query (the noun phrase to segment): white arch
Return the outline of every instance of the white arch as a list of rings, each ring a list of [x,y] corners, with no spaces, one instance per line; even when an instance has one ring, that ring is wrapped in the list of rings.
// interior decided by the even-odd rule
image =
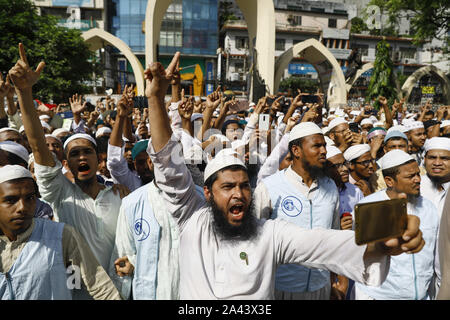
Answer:
[[[98,28],[94,28],[82,33],[82,37],[89,46],[92,51],[97,50],[103,46],[103,41],[117,48],[127,59],[129,61],[133,71],[136,82],[137,95],[144,95],[145,88],[144,83],[144,70],[140,62],[136,56],[132,52],[128,45],[120,39],[108,32]]]
[[[253,44],[252,39],[255,39],[255,48],[258,53],[257,63],[259,72],[272,94],[273,90],[274,59],[275,47],[275,12],[272,0],[235,0],[243,14],[247,23],[249,35],[250,52],[252,52]],[[159,40],[161,24],[165,13],[173,0],[148,0],[146,11],[145,24],[145,46],[146,66],[152,62],[156,61],[157,50],[156,50]]]
[[[298,43],[286,51],[276,59],[275,65],[274,92],[278,91],[280,81],[285,69],[293,58],[299,55],[299,54],[317,70],[322,88],[322,92],[328,92],[328,96],[327,100],[329,106],[343,106],[347,104],[347,96],[346,85],[344,75],[340,66],[333,54],[321,43],[315,39],[311,38],[302,42]]]
[[[443,87],[443,95],[446,103],[450,103],[450,83],[449,79],[442,70],[432,65],[427,65],[417,70],[407,78],[401,89],[404,99],[408,100],[410,94],[417,81],[418,81],[424,76],[430,74],[435,74],[442,80],[443,84],[442,89]]]
[[[365,63],[361,68],[357,70],[356,74],[350,79],[349,78],[349,82],[346,83],[346,89],[348,93],[353,85],[361,75],[369,70],[374,68],[374,64],[371,62],[368,63]]]

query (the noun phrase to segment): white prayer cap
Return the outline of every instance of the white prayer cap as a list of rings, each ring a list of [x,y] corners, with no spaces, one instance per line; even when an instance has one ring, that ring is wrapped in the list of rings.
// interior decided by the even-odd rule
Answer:
[[[21,125],[19,129],[19,133],[23,133],[25,130],[23,125]]]
[[[16,129],[8,127],[5,127],[0,129],[0,133],[8,131],[13,131],[19,133],[21,133]]]
[[[376,117],[373,115],[372,115],[367,119],[369,119],[373,122],[371,123],[374,123],[378,121],[377,117]]]
[[[276,117],[284,116],[284,113],[279,111],[276,113]]]
[[[335,112],[336,110],[336,108],[334,107],[332,107],[328,110],[331,112]]]
[[[368,124],[373,125],[373,123],[371,119],[370,118],[366,118],[362,120],[360,124],[361,126],[364,125]]]
[[[346,115],[347,114],[343,111],[345,110],[343,110],[339,108],[339,109],[336,110],[335,113],[336,116],[340,116],[342,117]]]
[[[199,113],[193,113],[191,116],[191,122],[192,122],[198,119],[203,118],[203,114]]]
[[[407,132],[406,131],[406,127],[402,125],[397,125],[393,126],[387,130],[387,134],[388,134],[392,131],[399,131],[403,133]]]
[[[254,102],[250,102],[249,105],[249,107],[255,106],[255,103]]]
[[[373,126],[376,127],[384,127],[384,122],[380,121],[378,121],[374,123]]]
[[[406,125],[406,130],[407,132],[413,130],[417,129],[424,128],[423,122],[421,121],[411,121],[413,122],[408,122]]]
[[[322,108],[322,114],[326,114],[327,112],[326,108]]]
[[[57,128],[59,129],[55,129],[52,133],[52,135],[57,136],[62,133],[70,133],[70,131],[64,128]]]
[[[247,169],[243,161],[233,155],[225,155],[217,157],[217,156],[208,163],[205,169],[204,174],[204,182],[206,182],[209,177],[220,170],[233,165],[238,165],[242,167],[246,170]]]
[[[370,145],[366,144],[358,144],[350,147],[344,152],[344,157],[347,161],[351,161],[358,158],[363,155],[363,154],[371,151]]]
[[[349,113],[355,116],[358,116],[360,113],[360,111],[354,110]]]
[[[45,128],[51,131],[51,129],[50,125],[46,122],[42,120],[40,122],[43,128]]]
[[[410,155],[402,150],[398,149],[394,150],[390,151],[383,156],[379,161],[380,166],[382,170],[388,169],[394,167],[401,165],[411,160],[415,159]]]
[[[413,113],[407,113],[405,117],[406,118],[411,118],[415,116],[415,114]]]
[[[450,120],[445,120],[441,122],[440,128],[444,128],[445,127],[450,126]]]
[[[47,137],[51,137],[57,140],[62,143],[62,141],[60,140],[61,139],[52,134],[45,134],[46,139]]]
[[[77,139],[85,139],[91,142],[96,146],[97,146],[97,144],[94,138],[87,134],[82,133],[78,133],[69,137],[65,142],[63,148],[64,146],[64,150],[70,142]]]
[[[217,153],[215,157],[232,156],[239,156],[239,155],[234,149],[230,148],[225,148],[217,152]]]
[[[51,119],[50,116],[46,115],[43,115],[39,116],[39,118],[40,120]]]
[[[0,183],[6,182],[11,180],[23,178],[28,178],[33,179],[30,171],[19,165],[7,165],[0,168]]]
[[[325,135],[329,130],[329,128],[327,127],[323,127],[322,129],[322,133]]]
[[[28,162],[29,154],[25,147],[20,144],[17,143],[12,141],[2,141],[4,142],[0,142],[0,150],[3,150],[14,154],[20,157],[21,158],[26,162]]]
[[[327,144],[326,148],[327,152],[326,158],[328,159],[339,154],[343,154],[342,153],[340,149],[334,146],[328,146]]]
[[[105,126],[100,128],[99,128],[96,133],[95,136],[97,138],[105,134],[110,133],[112,132],[111,128]]]
[[[450,151],[450,138],[444,137],[434,137],[430,139],[427,139],[424,145],[424,151],[425,153],[429,151],[430,150],[445,150]]]
[[[337,126],[341,124],[345,123],[349,124],[348,123],[344,118],[338,117],[336,118],[331,121],[330,122],[328,126],[328,131],[330,131]]]
[[[335,145],[334,141],[327,136],[324,136],[325,141],[327,146],[335,146]]]
[[[290,133],[289,142],[307,136],[315,134],[321,134],[323,135],[321,128],[316,124],[312,122],[302,122],[294,126]]]

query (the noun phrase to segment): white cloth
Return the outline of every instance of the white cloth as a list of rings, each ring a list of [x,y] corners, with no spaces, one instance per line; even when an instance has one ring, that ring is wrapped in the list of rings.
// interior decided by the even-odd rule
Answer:
[[[431,138],[426,140],[423,149],[424,149],[424,153],[426,153],[430,150],[445,150],[450,151],[450,138],[444,137],[433,137]]]
[[[358,158],[363,155],[363,154],[371,151],[371,149],[370,145],[366,144],[356,144],[358,145],[354,145],[346,149],[343,155],[344,155],[344,157],[347,161],[351,161]]]
[[[171,139],[158,154],[152,150],[150,155],[155,167],[155,178],[157,184],[163,192],[168,211],[174,214],[180,228],[180,299],[273,299],[275,271],[278,265],[284,263],[297,263],[308,267],[328,269],[334,272],[370,285],[379,285],[387,275],[390,259],[386,255],[364,259],[365,246],[357,246],[354,242],[354,233],[350,231],[326,230],[305,230],[283,220],[258,220],[260,235],[252,241],[230,242],[220,239],[213,227],[211,210],[205,205],[204,200],[197,194],[189,172],[184,164],[176,164],[171,161],[171,152],[177,143]],[[248,254],[248,264],[240,258],[241,251]]]
[[[24,178],[33,178],[30,171],[19,165],[7,165],[0,168],[0,184],[7,181]]]
[[[124,147],[121,148],[108,143],[107,158],[107,167],[114,182],[125,186],[132,192],[141,186],[142,186],[142,181],[136,172],[129,169],[127,161],[123,156],[124,152]]]
[[[320,127],[316,124],[312,122],[301,122],[293,127],[290,134],[290,142],[297,139],[307,136],[315,134],[323,134],[323,133]]]
[[[264,178],[269,176],[277,172],[279,168],[280,164],[289,152],[288,148],[289,140],[289,132],[282,137],[279,143],[275,146],[269,156],[267,157],[259,171],[258,174],[257,184],[259,184]]]
[[[388,152],[379,160],[379,163],[382,170],[383,170],[395,167],[403,164],[414,159],[411,155],[399,149],[395,149]]]
[[[0,142],[0,150],[2,150],[15,154],[26,162],[28,162],[29,158],[29,154],[25,147],[20,144],[17,143],[12,141],[2,141],[4,142]]]

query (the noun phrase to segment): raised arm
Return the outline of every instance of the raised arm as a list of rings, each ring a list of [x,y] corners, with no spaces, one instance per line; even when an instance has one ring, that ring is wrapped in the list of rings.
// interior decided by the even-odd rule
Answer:
[[[51,167],[56,166],[50,150],[47,147],[43,129],[33,103],[32,94],[32,87],[37,81],[45,65],[45,62],[40,62],[36,70],[34,72],[29,66],[23,44],[20,42],[19,47],[20,58],[14,67],[9,71],[9,75],[14,84],[19,103],[21,107],[22,119],[25,131],[34,156],[35,162],[42,165]]]

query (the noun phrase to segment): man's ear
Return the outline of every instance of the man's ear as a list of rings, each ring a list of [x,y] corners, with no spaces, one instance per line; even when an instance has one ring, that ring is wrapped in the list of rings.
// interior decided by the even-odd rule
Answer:
[[[387,187],[389,188],[393,188],[394,187],[395,181],[392,177],[389,176],[385,176],[387,177],[384,177],[385,182]]]
[[[296,158],[300,158],[302,154],[302,150],[300,146],[294,145],[293,145],[291,149],[291,151],[292,155]]]
[[[209,201],[210,201],[211,193],[207,186],[203,186],[204,194],[206,200]]]
[[[154,171],[154,167],[150,157],[149,155],[146,161],[148,166],[150,170],[151,171],[153,172]]]

